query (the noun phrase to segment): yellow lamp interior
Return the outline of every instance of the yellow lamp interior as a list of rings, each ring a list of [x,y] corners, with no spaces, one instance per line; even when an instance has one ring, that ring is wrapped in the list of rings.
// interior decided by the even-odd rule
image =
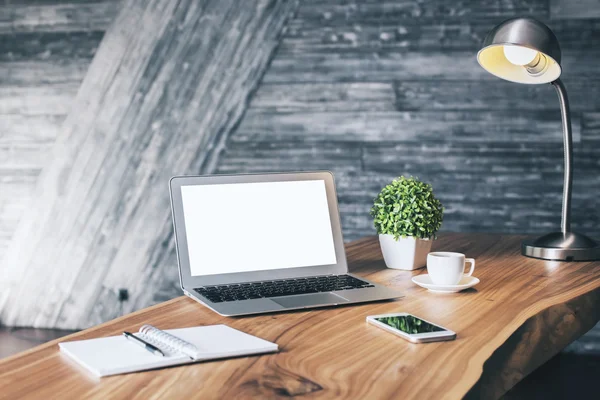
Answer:
[[[531,84],[537,84],[548,83],[558,79],[561,73],[560,65],[553,59],[547,55],[526,47],[508,44],[497,44],[486,47],[479,52],[477,58],[480,65],[486,70],[499,78],[518,83]],[[532,74],[527,68],[528,64],[536,62],[537,56],[544,56],[548,66],[540,74]]]

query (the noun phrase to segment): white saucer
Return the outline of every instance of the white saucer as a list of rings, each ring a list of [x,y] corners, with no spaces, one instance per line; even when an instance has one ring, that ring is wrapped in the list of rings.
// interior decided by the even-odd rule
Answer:
[[[478,284],[481,281],[477,278],[472,276],[465,275],[458,284],[454,285],[435,285],[431,280],[428,274],[422,274],[412,278],[412,281],[416,284],[433,292],[444,293],[455,293],[472,287]]]

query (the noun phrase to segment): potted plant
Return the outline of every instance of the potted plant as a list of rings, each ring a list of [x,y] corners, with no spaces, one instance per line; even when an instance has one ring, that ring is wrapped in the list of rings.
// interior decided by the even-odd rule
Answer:
[[[441,225],[443,216],[443,207],[440,201],[434,197],[431,185],[424,183],[413,177],[408,178],[401,176],[383,188],[375,199],[371,212],[379,238],[381,248],[385,262],[388,268],[407,270],[411,270],[425,266],[427,255],[431,249],[432,242]]]

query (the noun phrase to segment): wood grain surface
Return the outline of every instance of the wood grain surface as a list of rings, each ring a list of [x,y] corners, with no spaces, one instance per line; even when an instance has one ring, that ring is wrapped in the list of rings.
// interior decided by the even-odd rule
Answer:
[[[97,31],[103,32],[112,23],[122,0],[93,0],[89,1],[71,0],[53,0],[49,1],[29,0],[21,0],[19,1],[6,1],[0,7],[0,34],[23,32],[33,32],[37,33],[44,32],[74,32]]]
[[[119,288],[127,288],[130,299],[124,311],[141,308],[151,303],[163,280],[165,269],[175,270],[175,261],[169,249],[172,231],[167,183],[171,176],[212,172],[224,140],[243,114],[249,97],[261,78],[288,18],[296,10],[296,1],[260,0],[243,2],[209,0],[203,1],[131,0],[123,3],[118,15],[103,39],[53,148],[53,157],[38,179],[34,200],[21,220],[3,260],[5,268],[0,283],[0,320],[7,325],[44,327],[83,328],[112,318],[120,313],[116,294]],[[28,296],[24,293],[45,293],[44,297]]]
[[[594,210],[600,181],[600,167],[597,142],[600,81],[597,76],[600,3],[594,0],[569,1],[565,0],[432,1],[303,0],[292,18],[262,82],[217,166],[219,171],[232,173],[330,168],[345,186],[337,191],[343,200],[341,217],[345,240],[352,240],[374,233],[368,210],[381,187],[399,175],[413,175],[432,184],[435,192],[447,209],[442,230],[467,232],[542,233],[559,229],[562,186],[562,140],[557,96],[550,85],[519,85],[493,77],[479,66],[475,57],[487,32],[503,20],[521,15],[532,16],[548,24],[561,43],[563,75],[571,102],[575,140],[574,206],[573,229],[600,237],[600,215]]]
[[[576,19],[581,20],[600,17],[600,9],[596,0],[550,0],[550,9],[552,18],[561,19]]]
[[[477,260],[475,274],[482,282],[474,288],[457,294],[435,294],[411,284],[410,278],[425,271],[402,271],[386,269],[375,237],[366,238],[346,246],[351,271],[368,279],[403,290],[405,297],[399,300],[352,306],[233,318],[221,317],[188,298],[181,297],[64,338],[59,341],[118,335],[124,330],[136,330],[145,322],[163,329],[222,323],[279,344],[281,351],[277,354],[232,359],[105,378],[97,381],[60,354],[56,340],[0,362],[0,398],[155,398],[287,398],[297,396],[304,398],[416,398],[457,399],[461,397],[491,399],[499,397],[521,379],[589,329],[600,319],[600,262],[564,263],[523,258],[519,253],[521,237],[484,234],[444,234],[434,244],[434,250],[460,251]],[[409,312],[457,331],[456,341],[424,344],[412,344],[366,323],[365,316],[392,312]]]
[[[70,110],[84,76],[107,27],[112,23],[120,4],[120,0],[103,0],[88,2],[75,0],[53,1],[22,0],[0,2],[0,126],[2,131],[0,135],[0,214],[0,260],[2,259],[19,221],[34,196],[34,186],[40,172],[52,159],[52,149],[61,126]]]

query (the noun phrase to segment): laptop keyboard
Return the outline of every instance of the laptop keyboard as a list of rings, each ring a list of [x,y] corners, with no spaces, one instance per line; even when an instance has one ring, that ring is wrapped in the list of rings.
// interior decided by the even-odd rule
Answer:
[[[199,287],[194,290],[214,303],[253,299],[285,296],[303,294],[344,290],[374,287],[372,284],[348,275],[329,275],[315,277],[268,281],[226,285]]]

